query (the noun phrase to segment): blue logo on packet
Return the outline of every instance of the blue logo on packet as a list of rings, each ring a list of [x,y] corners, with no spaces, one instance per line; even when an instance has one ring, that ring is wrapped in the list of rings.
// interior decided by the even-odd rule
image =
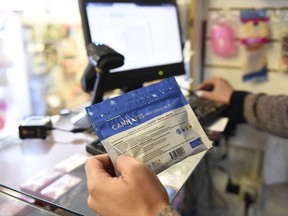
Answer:
[[[112,136],[147,122],[156,117],[168,112],[184,106],[188,104],[186,99],[182,93],[174,77],[163,80],[162,81],[124,94],[114,98],[108,99],[96,104],[86,107],[86,110],[90,121],[94,129],[100,140],[104,140]]]
[[[189,143],[190,144],[192,148],[194,148],[202,144],[202,142],[200,138],[199,138],[195,140],[194,140]]]

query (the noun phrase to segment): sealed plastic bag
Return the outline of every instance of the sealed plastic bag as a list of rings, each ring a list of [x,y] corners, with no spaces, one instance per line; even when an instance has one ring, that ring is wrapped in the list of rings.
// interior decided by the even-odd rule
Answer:
[[[240,18],[242,23],[241,34],[241,42],[245,47],[246,52],[244,66],[244,73],[241,79],[245,82],[250,81],[264,81],[268,80],[268,62],[266,50],[267,48],[266,44],[270,42],[269,34],[269,30],[268,26],[269,18],[266,10],[243,10],[240,14]]]
[[[86,107],[90,122],[114,164],[118,155],[125,153],[135,158],[144,163],[157,174],[165,169],[189,156],[203,151],[209,149],[212,145],[198,121],[176,82],[175,78],[169,78],[155,84],[135,90],[114,98]]]

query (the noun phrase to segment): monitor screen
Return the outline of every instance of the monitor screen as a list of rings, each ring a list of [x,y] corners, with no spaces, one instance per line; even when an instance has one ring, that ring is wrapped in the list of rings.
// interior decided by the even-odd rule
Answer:
[[[116,0],[112,1],[108,0],[79,0],[79,5],[85,41],[86,45],[92,42],[105,44],[120,53],[125,57],[124,65],[118,68],[110,70],[109,77],[105,85],[105,89],[110,89],[121,88],[126,86],[135,87],[139,87],[144,82],[155,80],[182,74],[185,74],[182,49],[181,33],[179,16],[176,4],[174,0],[133,0],[135,1]]]

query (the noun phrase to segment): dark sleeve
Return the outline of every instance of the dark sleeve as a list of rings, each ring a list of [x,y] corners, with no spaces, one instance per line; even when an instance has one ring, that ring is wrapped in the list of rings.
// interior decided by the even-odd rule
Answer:
[[[230,105],[228,113],[229,120],[234,123],[245,123],[246,121],[245,117],[244,116],[244,102],[245,98],[249,93],[250,92],[242,91],[234,91],[230,99]]]
[[[253,94],[249,92],[241,91],[234,91],[230,99],[230,104],[228,116],[229,118],[229,122],[232,126],[238,123],[247,123],[262,131],[281,137],[285,137],[288,138],[288,95],[273,95],[257,94]]]

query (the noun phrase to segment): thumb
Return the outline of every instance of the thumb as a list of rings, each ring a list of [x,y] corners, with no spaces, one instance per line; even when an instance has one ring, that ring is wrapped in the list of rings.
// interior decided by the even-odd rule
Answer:
[[[141,166],[142,164],[141,162],[134,158],[126,154],[121,154],[116,160],[116,169],[122,174],[120,175],[127,174],[133,169],[133,167]]]
[[[129,179],[133,179],[136,177],[135,174],[135,173],[140,174],[139,172],[147,172],[148,169],[149,171],[148,167],[141,162],[134,158],[128,155],[124,154],[123,154],[119,156],[116,161],[116,167],[119,172],[120,172],[121,176]]]

